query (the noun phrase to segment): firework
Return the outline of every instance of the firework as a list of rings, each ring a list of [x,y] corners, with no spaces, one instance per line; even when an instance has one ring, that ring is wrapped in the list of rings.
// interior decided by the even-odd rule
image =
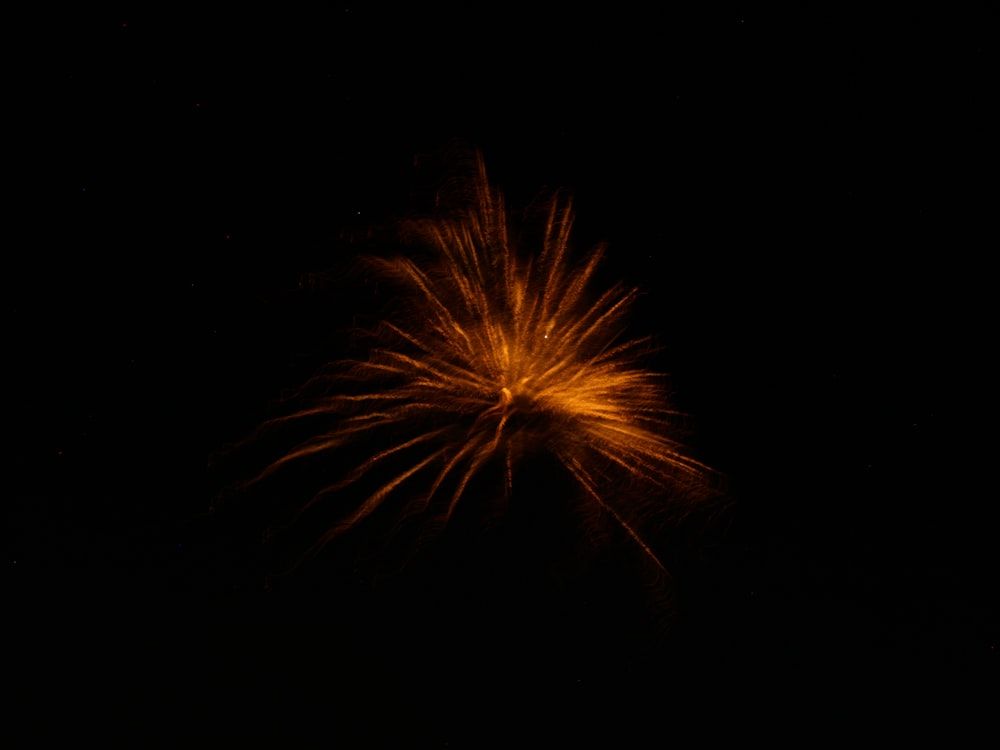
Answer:
[[[490,187],[480,158],[454,198],[433,217],[404,223],[403,238],[419,249],[420,260],[404,257],[370,259],[371,267],[396,293],[391,317],[370,332],[376,342],[365,361],[336,362],[310,382],[302,406],[264,426],[327,424],[261,472],[255,483],[311,459],[335,463],[347,454],[355,467],[327,484],[302,507],[299,514],[325,505],[341,510],[347,497],[354,503],[326,527],[313,548],[314,552],[378,514],[423,522],[424,528],[441,531],[462,502],[492,503],[501,508],[518,489],[519,467],[529,456],[550,455],[578,488],[578,503],[622,529],[653,567],[666,570],[641,529],[698,496],[711,472],[688,455],[678,440],[678,416],[669,406],[662,377],[641,365],[651,346],[647,339],[623,339],[624,322],[639,292],[618,284],[600,293],[592,289],[604,248],[595,248],[577,264],[570,261],[571,203],[557,192],[543,204],[535,253],[525,252],[523,235],[515,239],[502,196]],[[359,445],[369,452],[358,458]]]

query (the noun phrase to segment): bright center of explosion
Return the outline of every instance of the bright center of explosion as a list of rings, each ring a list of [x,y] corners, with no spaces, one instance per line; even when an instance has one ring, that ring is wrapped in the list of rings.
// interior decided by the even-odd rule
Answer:
[[[500,397],[499,404],[505,411],[513,404],[515,398],[508,388],[505,387],[500,390]]]

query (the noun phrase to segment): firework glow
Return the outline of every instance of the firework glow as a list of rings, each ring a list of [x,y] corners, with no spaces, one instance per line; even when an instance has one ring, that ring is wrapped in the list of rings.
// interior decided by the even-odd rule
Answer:
[[[312,548],[317,551],[377,514],[390,512],[395,519],[418,519],[424,527],[441,531],[462,502],[491,502],[502,510],[519,485],[519,466],[526,457],[541,454],[553,457],[578,489],[578,502],[624,531],[654,568],[667,572],[643,531],[653,519],[671,514],[701,496],[713,472],[690,457],[679,440],[679,415],[670,408],[662,376],[641,366],[651,341],[622,338],[625,320],[640,292],[618,284],[598,293],[591,290],[604,250],[598,246],[577,263],[570,262],[571,203],[558,192],[543,203],[534,253],[524,252],[525,237],[515,232],[502,196],[489,185],[481,158],[477,158],[450,207],[440,207],[433,217],[405,222],[402,237],[421,251],[420,260],[408,257],[369,259],[378,278],[395,290],[393,314],[370,333],[375,339],[366,361],[334,362],[309,383],[310,396],[299,409],[267,423],[263,428],[328,419],[331,426],[314,432],[252,480],[257,482],[299,463],[324,459],[360,445],[376,446],[304,504],[298,515],[324,504],[340,507],[350,496],[350,509],[337,515]],[[470,486],[486,477],[493,497]]]

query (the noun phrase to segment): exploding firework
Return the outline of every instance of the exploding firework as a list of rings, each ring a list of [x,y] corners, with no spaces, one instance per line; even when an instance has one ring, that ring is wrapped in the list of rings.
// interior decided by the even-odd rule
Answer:
[[[337,466],[346,454],[354,467],[324,484],[298,512],[333,506],[337,513],[311,549],[317,551],[377,515],[420,524],[422,528],[440,532],[464,502],[490,504],[501,510],[519,490],[519,469],[530,457],[549,456],[576,488],[578,504],[609,525],[619,527],[654,568],[666,572],[644,529],[702,496],[712,471],[690,457],[678,439],[678,416],[669,405],[662,377],[641,365],[651,346],[648,339],[623,339],[622,327],[639,291],[618,284],[598,293],[591,289],[604,249],[597,247],[576,264],[570,261],[571,204],[558,192],[545,201],[538,224],[537,253],[525,252],[525,236],[515,237],[502,196],[489,185],[481,159],[476,159],[470,176],[432,218],[405,222],[402,237],[421,249],[420,257],[371,258],[371,268],[395,292],[393,314],[370,333],[375,343],[365,361],[336,362],[309,382],[298,408],[263,427],[324,424],[262,472],[255,483],[293,467],[327,460]]]

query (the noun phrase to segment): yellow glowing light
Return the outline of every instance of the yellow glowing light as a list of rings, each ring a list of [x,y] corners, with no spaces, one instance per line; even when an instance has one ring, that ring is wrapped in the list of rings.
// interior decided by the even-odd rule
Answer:
[[[420,516],[442,528],[466,494],[471,480],[496,469],[499,502],[515,488],[519,458],[539,450],[556,457],[581,488],[580,502],[596,504],[621,527],[658,569],[664,566],[638,528],[651,516],[699,493],[712,471],[688,455],[677,439],[676,414],[669,406],[660,375],[641,366],[641,356],[649,347],[648,340],[620,340],[624,321],[639,292],[619,285],[593,295],[589,290],[604,249],[594,249],[578,265],[569,262],[569,241],[573,215],[569,201],[558,194],[549,201],[537,254],[527,254],[515,244],[502,196],[490,187],[480,159],[458,210],[404,225],[404,237],[430,252],[430,262],[401,257],[370,261],[380,274],[402,290],[398,317],[385,321],[375,333],[379,341],[367,360],[343,363],[335,373],[316,376],[326,394],[297,411],[267,424],[290,423],[318,416],[335,417],[333,428],[314,435],[268,467],[258,480],[302,459],[327,454],[361,443],[378,446],[345,476],[316,494],[303,510],[352,489],[365,488],[355,506],[322,534],[315,550],[334,540],[389,503],[403,517]],[[625,480],[629,491],[617,491]]]

